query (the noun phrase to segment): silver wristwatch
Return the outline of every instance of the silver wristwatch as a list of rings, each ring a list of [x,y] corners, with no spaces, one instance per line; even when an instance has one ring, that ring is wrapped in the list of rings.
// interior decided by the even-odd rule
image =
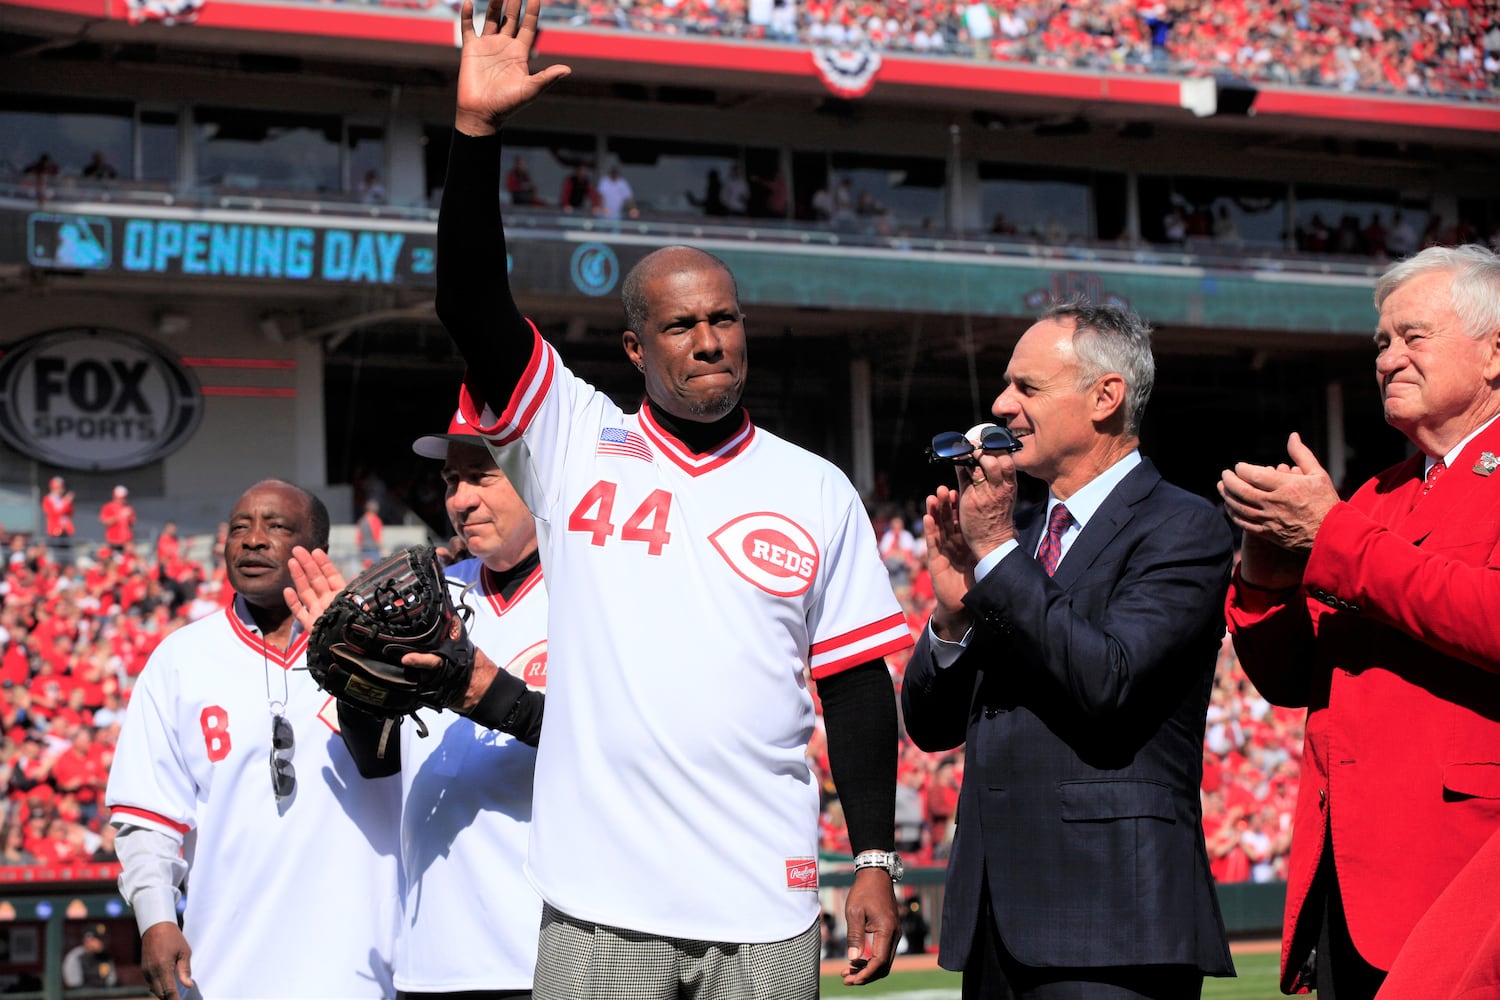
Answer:
[[[865,851],[856,856],[854,860],[854,872],[867,868],[879,868],[885,870],[889,875],[893,883],[901,881],[906,868],[901,857],[897,852]]]

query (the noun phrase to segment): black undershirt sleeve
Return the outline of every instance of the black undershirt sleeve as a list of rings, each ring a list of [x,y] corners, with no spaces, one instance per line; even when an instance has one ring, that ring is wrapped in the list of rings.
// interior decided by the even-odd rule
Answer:
[[[502,670],[467,716],[478,725],[512,735],[522,743],[535,747],[539,742],[545,702],[544,693],[529,689],[523,680]]]
[[[501,136],[473,137],[454,130],[437,226],[436,312],[468,365],[466,379],[496,411],[503,408],[529,363],[533,343],[530,328],[517,307],[508,281],[507,254],[500,207]]]
[[[830,766],[846,821],[852,850],[856,854],[868,850],[890,851],[894,840],[894,810],[897,758],[897,713],[893,685],[884,660],[877,659],[817,681],[823,708]]]

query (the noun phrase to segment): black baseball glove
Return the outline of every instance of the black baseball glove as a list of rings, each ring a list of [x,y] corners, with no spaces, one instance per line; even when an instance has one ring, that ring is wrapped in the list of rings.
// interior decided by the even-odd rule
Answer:
[[[364,571],[339,592],[314,625],[307,647],[307,667],[318,686],[351,706],[377,717],[396,720],[410,714],[424,737],[428,729],[414,710],[423,707],[442,709],[458,704],[466,694],[476,655],[465,626],[472,610],[453,603],[440,560],[432,547],[422,546],[402,549]],[[443,662],[436,668],[407,667],[400,663],[404,655],[415,652],[439,655]]]

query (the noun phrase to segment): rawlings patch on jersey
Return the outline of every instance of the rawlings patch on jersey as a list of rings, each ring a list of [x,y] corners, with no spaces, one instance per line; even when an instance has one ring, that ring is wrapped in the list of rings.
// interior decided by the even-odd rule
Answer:
[[[710,542],[736,573],[751,584],[776,597],[796,597],[807,591],[816,575],[819,563],[819,554],[813,538],[801,527],[782,515],[763,512],[743,515],[730,521],[709,536]]]
[[[818,868],[816,858],[794,858],[785,860],[786,885],[787,891],[817,891],[819,887],[818,882]]]
[[[545,690],[547,678],[547,640],[541,640],[524,650],[512,659],[505,667],[505,671],[521,679],[533,690]]]

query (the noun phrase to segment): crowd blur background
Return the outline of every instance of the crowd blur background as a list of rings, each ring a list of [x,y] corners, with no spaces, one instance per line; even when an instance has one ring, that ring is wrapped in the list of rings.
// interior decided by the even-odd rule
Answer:
[[[223,534],[182,539],[168,522],[150,538],[116,547],[80,534],[60,544],[18,532],[9,536],[0,601],[0,721],[3,725],[4,822],[0,826],[0,865],[62,865],[116,861],[103,798],[122,712],[151,653],[169,633],[203,616],[220,612],[232,598],[222,559]],[[1272,708],[1247,682],[1226,639],[1220,655],[1203,753],[1205,831],[1215,875],[1222,881],[1271,881],[1283,878],[1297,783],[1303,712]],[[963,753],[926,754],[901,737],[896,820],[897,847],[915,864],[942,863],[948,851],[964,764]],[[872,512],[882,556],[914,635],[925,627],[934,599],[914,504],[884,504]],[[822,790],[822,851],[847,855],[849,842],[820,729],[810,745],[811,762]],[[382,546],[361,540],[338,558],[351,570],[382,553]],[[889,659],[894,684],[899,686],[905,669],[905,654]]]

